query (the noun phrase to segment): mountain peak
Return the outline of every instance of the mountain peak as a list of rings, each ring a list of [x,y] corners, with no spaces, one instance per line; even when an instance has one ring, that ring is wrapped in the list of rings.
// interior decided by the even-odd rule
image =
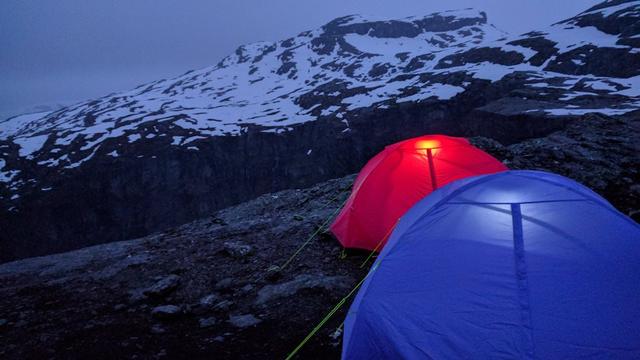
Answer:
[[[622,6],[624,7],[632,5],[634,2],[637,6],[640,2],[637,0],[607,0],[597,4],[581,13],[582,14],[591,13],[600,10],[610,9],[616,7]]]
[[[382,38],[415,37],[421,33],[426,32],[442,32],[458,30],[463,27],[486,24],[487,20],[486,13],[468,7],[467,9],[453,10],[429,14],[421,17],[417,16],[408,17],[403,19],[391,19],[378,17],[358,15],[350,15],[337,18],[326,24],[322,28],[325,35],[343,35],[355,33],[356,34]]]

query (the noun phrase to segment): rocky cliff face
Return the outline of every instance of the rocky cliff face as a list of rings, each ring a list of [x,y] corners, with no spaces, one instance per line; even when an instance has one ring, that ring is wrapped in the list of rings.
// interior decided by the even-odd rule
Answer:
[[[195,219],[210,212],[275,190],[304,186],[357,171],[367,159],[387,144],[412,136],[435,132],[458,135],[489,137],[507,144],[556,131],[590,113],[637,116],[640,105],[640,54],[639,31],[640,5],[638,1],[608,1],[562,22],[518,36],[509,35],[488,24],[486,14],[469,9],[395,20],[347,16],[283,41],[242,46],[215,66],[187,73],[175,79],[157,81],[124,93],[114,94],[49,113],[20,116],[0,124],[0,261],[67,250],[84,246],[135,237]]]
[[[368,266],[360,267],[368,253],[349,252],[342,256],[339,243],[323,231],[282,271],[273,271],[273,266],[281,265],[323,222],[334,214],[348,194],[354,175],[317,184],[310,188],[266,194],[246,203],[208,214],[199,220],[135,240],[100,245],[72,252],[0,264],[0,358],[13,359],[38,358],[64,359],[109,358],[195,358],[250,359],[283,358],[367,272]],[[612,119],[597,115],[589,115],[550,135],[507,145],[481,136],[471,140],[515,169],[541,169],[566,175],[595,189],[621,211],[640,221],[640,144],[637,140],[640,118],[634,115]],[[340,326],[348,306],[348,302],[304,348],[300,358],[339,358],[341,339]]]

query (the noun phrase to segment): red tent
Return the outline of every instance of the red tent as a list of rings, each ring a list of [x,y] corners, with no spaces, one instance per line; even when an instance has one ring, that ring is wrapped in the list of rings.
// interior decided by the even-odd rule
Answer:
[[[502,163],[483,151],[471,145],[466,139],[441,135],[429,135],[410,139],[388,146],[368,162],[360,172],[355,182],[349,199],[331,226],[331,230],[344,247],[381,250],[391,231],[401,216],[418,201],[436,189],[450,182],[467,177],[503,171],[507,169]]]

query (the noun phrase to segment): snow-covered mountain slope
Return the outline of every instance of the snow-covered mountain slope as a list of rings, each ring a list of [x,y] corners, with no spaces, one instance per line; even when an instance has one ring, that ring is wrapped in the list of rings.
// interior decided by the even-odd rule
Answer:
[[[318,29],[275,43],[263,42],[240,47],[216,66],[186,73],[179,77],[143,85],[133,90],[78,104],[39,118],[23,119],[19,117],[1,127],[0,136],[17,138],[28,147],[21,152],[31,157],[45,138],[27,139],[45,134],[52,145],[47,153],[39,157],[39,165],[75,167],[92,156],[106,138],[124,137],[131,143],[141,138],[166,135],[147,125],[164,121],[171,128],[179,128],[184,135],[171,139],[174,146],[186,146],[199,136],[238,135],[250,124],[261,125],[267,133],[285,131],[292,125],[314,120],[322,116],[345,116],[349,111],[364,107],[384,107],[390,102],[420,101],[431,98],[447,100],[464,91],[472,79],[496,81],[514,72],[526,72],[523,87],[552,92],[559,103],[549,107],[534,106],[519,111],[543,111],[558,115],[598,111],[610,114],[621,114],[640,107],[640,30],[640,2],[633,1],[587,11],[569,20],[513,38],[488,24],[484,13],[468,9],[397,20],[377,20],[354,16],[339,18]],[[60,149],[73,142],[82,142],[83,158],[75,160],[66,157]],[[614,98],[606,103],[584,106],[589,97],[598,98],[604,95]],[[459,71],[471,77],[463,81],[451,75]],[[625,28],[608,25],[612,24],[631,23]],[[613,63],[607,61],[608,54],[616,58]]]
[[[489,24],[486,13],[470,9],[451,11],[397,20],[349,16],[336,19],[321,27],[278,42],[264,42],[243,46],[214,66],[187,73],[174,79],[152,82],[132,90],[77,104],[46,114],[18,116],[0,123],[0,205],[18,214],[25,193],[39,194],[55,190],[62,182],[61,178],[91,171],[96,164],[107,167],[127,161],[131,164],[138,158],[147,159],[172,153],[199,152],[221,138],[247,137],[249,132],[285,136],[301,125],[329,120],[332,129],[348,138],[355,120],[382,114],[393,109],[437,107],[427,116],[422,109],[411,117],[431,116],[457,124],[461,118],[474,111],[510,116],[548,118],[597,112],[609,115],[627,114],[640,108],[640,1],[607,1],[569,19],[522,35],[509,35]],[[249,144],[233,147],[212,146],[221,162],[225,151],[250,155]],[[467,129],[449,130],[465,133]],[[189,182],[187,174],[181,181]]]
[[[295,37],[274,43],[265,42],[242,46],[215,66],[187,73],[179,77],[147,84],[130,91],[75,105],[23,125],[18,129],[2,132],[3,136],[23,137],[45,132],[55,134],[56,145],[65,145],[79,138],[89,141],[88,148],[92,148],[106,138],[134,133],[144,123],[160,121],[207,136],[240,134],[247,123],[258,124],[266,127],[265,131],[280,131],[293,124],[314,120],[319,116],[339,113],[395,97],[404,98],[405,102],[429,95],[405,94],[407,87],[417,88],[421,86],[413,76],[433,67],[427,57],[440,58],[464,49],[493,41],[504,34],[486,23],[485,15],[471,10],[464,10],[396,21],[377,21],[355,16],[339,18],[318,29],[302,33]],[[441,84],[430,90],[445,98],[464,89]],[[189,140],[175,139],[176,144],[187,144]],[[397,76],[407,77],[398,81]]]

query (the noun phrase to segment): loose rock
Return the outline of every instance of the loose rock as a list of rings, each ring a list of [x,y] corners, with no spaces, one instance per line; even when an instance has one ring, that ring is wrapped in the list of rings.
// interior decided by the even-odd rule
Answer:
[[[167,295],[173,291],[178,287],[180,280],[180,276],[172,274],[160,280],[150,287],[143,291],[143,294],[150,297],[162,297]]]
[[[151,328],[150,330],[152,334],[164,334],[166,331],[166,329],[162,326],[158,324],[154,324]]]
[[[294,280],[276,285],[265,285],[258,293],[258,297],[254,304],[261,305],[270,301],[277,299],[291,296],[303,289],[320,288],[327,290],[346,289],[348,288],[351,282],[349,278],[344,276],[326,276],[321,274],[313,275],[298,275]]]
[[[219,301],[220,297],[216,294],[210,294],[201,298],[199,302],[200,305],[208,307],[212,307],[214,305]]]
[[[282,273],[280,267],[276,265],[271,265],[267,270],[265,277],[268,280],[273,282],[276,281],[282,277]]]
[[[242,315],[230,316],[229,319],[229,323],[234,326],[240,328],[246,328],[257,325],[262,321],[251,314],[245,314],[247,315]]]
[[[244,244],[237,242],[224,242],[224,251],[232,257],[237,258],[242,258],[252,254],[253,250],[252,246]]]
[[[163,305],[154,308],[151,313],[154,317],[161,319],[170,319],[175,318],[182,314],[182,311],[180,307],[173,305]]]
[[[212,310],[224,312],[229,310],[234,303],[231,301],[227,300],[223,300],[215,305]]]
[[[226,278],[219,281],[215,284],[215,289],[218,290],[227,290],[234,286],[234,279],[230,278]]]
[[[199,320],[199,324],[200,328],[206,328],[214,326],[217,322],[215,318],[213,317],[206,317],[208,318],[203,318]]]

